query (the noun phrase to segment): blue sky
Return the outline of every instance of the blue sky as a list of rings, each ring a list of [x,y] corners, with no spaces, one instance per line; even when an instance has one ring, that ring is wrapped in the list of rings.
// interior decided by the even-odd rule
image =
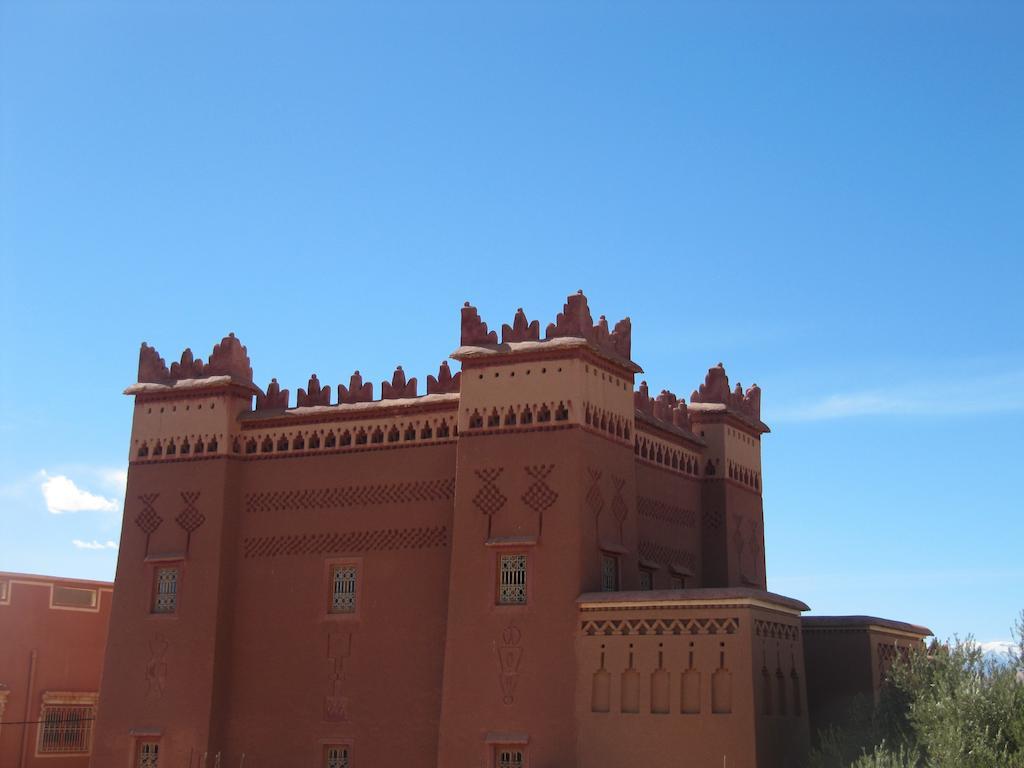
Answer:
[[[313,371],[333,385],[357,368],[377,383],[399,364],[422,381],[458,343],[458,307],[469,298],[493,327],[510,321],[517,306],[547,323],[569,293],[583,287],[596,314],[633,317],[634,353],[654,391],[666,387],[688,397],[710,364],[723,361],[733,381],[760,384],[771,433],[763,443],[769,584],[825,613],[869,613],[928,624],[940,635],[973,633],[984,641],[1005,639],[1024,600],[1024,504],[1021,500],[1024,370],[1020,313],[1024,271],[1024,6],[1018,3],[239,3],[50,3],[0,3],[0,522],[0,569],[111,579],[115,560],[132,406],[120,391],[134,380],[138,345],[145,339],[170,360],[188,345],[202,358],[231,329],[247,344],[260,384],[275,376],[294,392]]]

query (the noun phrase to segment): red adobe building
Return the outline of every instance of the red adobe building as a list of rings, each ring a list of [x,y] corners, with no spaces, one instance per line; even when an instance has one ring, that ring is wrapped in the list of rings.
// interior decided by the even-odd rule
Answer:
[[[205,363],[186,353],[168,368],[153,348],[142,345],[133,419],[128,489],[92,766],[400,768],[408,765],[506,768],[691,765],[736,768],[798,767],[807,750],[809,680],[801,602],[767,591],[763,540],[760,389],[731,387],[722,365],[714,366],[687,403],[666,390],[652,398],[630,355],[630,320],[595,323],[580,292],[544,331],[520,310],[498,337],[468,304],[463,308],[457,374],[444,363],[422,392],[400,367],[378,393],[356,373],[334,392],[313,376],[294,402],[274,379],[264,392],[254,384],[247,351],[233,335],[222,340]],[[871,620],[872,639],[909,648],[928,632],[920,626],[889,633],[884,622]],[[847,645],[850,658],[871,665],[871,645]],[[869,694],[877,680],[857,681]]]
[[[4,768],[86,768],[89,764],[93,738],[93,726],[100,687],[100,679],[109,622],[113,584],[102,582],[0,572],[0,765]]]

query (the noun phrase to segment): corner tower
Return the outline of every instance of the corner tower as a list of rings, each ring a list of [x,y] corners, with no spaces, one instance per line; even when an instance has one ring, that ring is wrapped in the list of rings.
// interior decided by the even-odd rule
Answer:
[[[469,304],[463,308],[461,346],[452,356],[462,363],[456,488],[438,765],[498,765],[504,754],[528,760],[531,753],[548,765],[570,765],[576,762],[576,736],[566,715],[574,710],[575,669],[575,602],[581,593],[603,589],[637,589],[636,549],[633,378],[640,368],[630,361],[630,324],[627,318],[610,330],[603,316],[595,325],[582,291],[570,297],[541,340],[540,324],[518,310],[512,325],[502,326],[501,343]]]

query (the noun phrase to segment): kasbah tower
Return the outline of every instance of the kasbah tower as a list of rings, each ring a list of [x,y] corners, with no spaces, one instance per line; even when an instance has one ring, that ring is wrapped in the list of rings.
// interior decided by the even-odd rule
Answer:
[[[188,350],[168,368],[155,350],[142,344],[137,382],[125,391],[135,397],[125,514],[91,764],[95,768],[318,766],[324,768],[569,768],[626,767],[788,768],[804,764],[810,730],[838,697],[877,692],[886,664],[929,633],[924,628],[868,617],[800,618],[806,604],[767,591],[763,534],[760,389],[731,388],[723,366],[714,366],[687,403],[666,390],[652,398],[630,354],[630,320],[595,323],[581,291],[543,331],[520,310],[497,337],[468,303],[463,309],[455,375],[444,362],[423,393],[401,369],[375,393],[357,372],[334,393],[314,376],[292,401],[273,379],[265,392],[255,385],[246,348],[233,335],[224,338],[204,364]]]

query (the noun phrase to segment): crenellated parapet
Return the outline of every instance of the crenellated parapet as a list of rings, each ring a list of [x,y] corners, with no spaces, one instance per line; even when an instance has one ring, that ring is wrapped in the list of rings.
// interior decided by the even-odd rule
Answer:
[[[655,398],[650,398],[648,385],[646,381],[642,381],[637,392],[633,392],[635,409],[649,417],[687,431],[693,431],[686,402],[669,390],[664,390]]]
[[[409,398],[415,398],[417,395],[417,379],[414,377],[407,382],[406,377],[401,365],[399,365],[394,372],[391,382],[385,381],[381,383],[381,394],[382,400]]]
[[[315,372],[309,380],[306,389],[299,388],[297,396],[297,407],[325,406],[331,404],[331,386],[322,387]]]
[[[741,384],[737,383],[735,389],[730,392],[728,376],[721,362],[709,369],[704,382],[691,396],[691,402],[709,404],[713,403],[720,404],[743,414],[758,422],[760,422],[761,389],[755,384],[744,392]]]
[[[143,342],[140,350],[137,382],[141,384],[153,384],[170,385],[177,381],[208,378],[218,376],[227,376],[237,383],[253,385],[253,374],[250,361],[246,349],[232,333],[215,346],[207,363],[194,357],[190,347],[184,350],[179,361],[172,363],[168,369],[164,360],[153,347]]]
[[[364,383],[359,370],[355,370],[350,379],[349,387],[339,384],[338,387],[338,404],[352,404],[362,402],[371,402],[373,399],[373,390],[372,383],[368,382]]]
[[[446,360],[440,364],[438,375],[436,378],[432,375],[428,375],[427,380],[427,394],[446,394],[459,392],[461,381],[461,371],[453,375]]]
[[[554,323],[547,324],[544,340],[567,338],[582,339],[616,358],[629,361],[631,352],[631,324],[629,318],[622,319],[610,330],[608,320],[603,316],[594,324],[586,296],[581,291],[569,296]],[[461,328],[461,347],[497,346],[497,333],[488,330],[487,324],[482,321],[475,307],[466,302],[462,309]],[[539,320],[529,321],[523,309],[519,307],[511,325],[502,325],[502,345],[526,342],[541,342]]]
[[[256,406],[257,410],[272,410],[287,409],[289,405],[289,390],[280,388],[276,378],[273,378],[267,388],[266,393],[257,393],[256,398]]]

